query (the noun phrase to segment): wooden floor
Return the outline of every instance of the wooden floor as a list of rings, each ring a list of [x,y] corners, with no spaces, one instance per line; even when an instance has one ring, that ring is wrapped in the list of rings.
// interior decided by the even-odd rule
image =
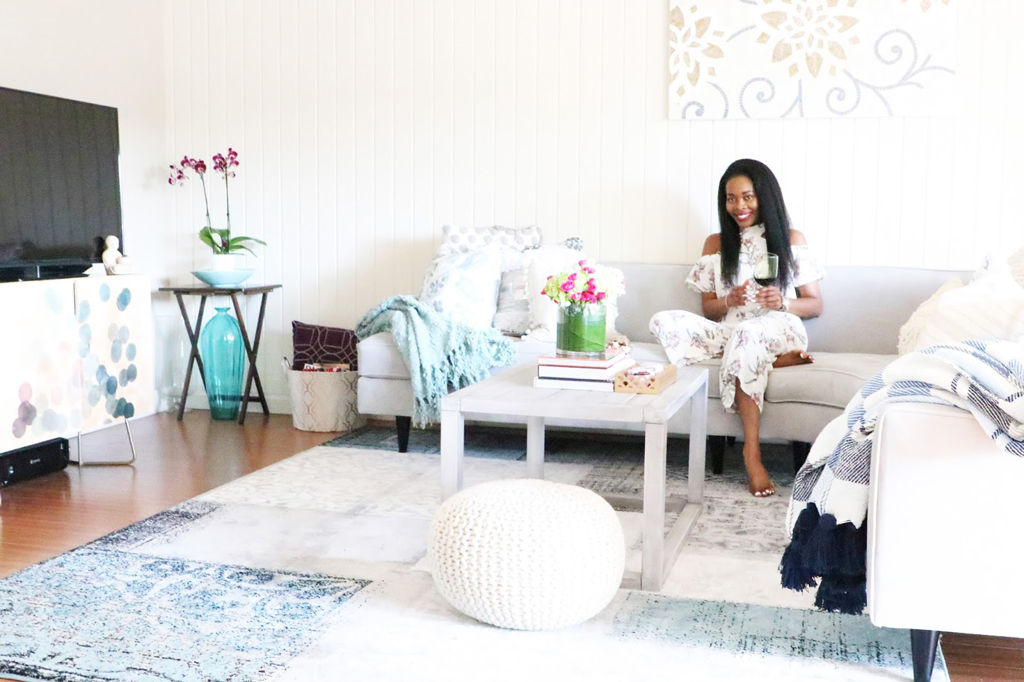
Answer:
[[[132,421],[132,429],[138,452],[138,461],[131,467],[70,467],[66,470],[0,489],[0,576],[4,576],[95,539],[246,474],[329,440],[335,435],[294,430],[289,416],[249,416],[244,427],[232,422],[213,422],[206,411],[191,411],[180,424],[168,413]],[[1024,682],[1024,640],[946,634],[941,641],[954,682]],[[130,452],[125,431],[116,427],[85,436],[83,447],[86,459],[128,459]]]

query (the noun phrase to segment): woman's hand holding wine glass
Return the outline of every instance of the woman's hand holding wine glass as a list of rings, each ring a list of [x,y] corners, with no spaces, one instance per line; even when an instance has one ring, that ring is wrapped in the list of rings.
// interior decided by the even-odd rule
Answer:
[[[753,301],[760,307],[773,310],[783,310],[783,295],[779,288],[775,286],[760,286],[757,291]]]
[[[778,276],[778,255],[771,253],[766,253],[754,263],[753,272],[757,287],[753,296],[753,301],[760,307],[773,309],[782,308],[781,293],[777,287],[773,286]]]

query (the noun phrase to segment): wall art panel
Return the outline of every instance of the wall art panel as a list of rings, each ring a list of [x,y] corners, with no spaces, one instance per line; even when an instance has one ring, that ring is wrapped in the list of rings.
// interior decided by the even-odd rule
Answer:
[[[670,0],[668,27],[669,53],[669,117],[687,119],[933,116],[952,112],[955,78],[955,47],[957,0]]]

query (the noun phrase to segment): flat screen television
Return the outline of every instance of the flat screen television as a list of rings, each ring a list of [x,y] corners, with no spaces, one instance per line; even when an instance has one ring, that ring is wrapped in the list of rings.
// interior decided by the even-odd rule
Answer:
[[[119,162],[118,112],[117,108],[0,87],[0,281],[74,276],[100,260],[106,235],[122,237]]]

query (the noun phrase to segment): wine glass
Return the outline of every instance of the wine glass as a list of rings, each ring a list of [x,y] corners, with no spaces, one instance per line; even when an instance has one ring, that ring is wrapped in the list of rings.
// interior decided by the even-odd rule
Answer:
[[[754,263],[753,272],[755,281],[759,288],[769,286],[775,283],[778,276],[778,255],[771,253],[765,253]],[[753,295],[756,297],[756,290]]]

